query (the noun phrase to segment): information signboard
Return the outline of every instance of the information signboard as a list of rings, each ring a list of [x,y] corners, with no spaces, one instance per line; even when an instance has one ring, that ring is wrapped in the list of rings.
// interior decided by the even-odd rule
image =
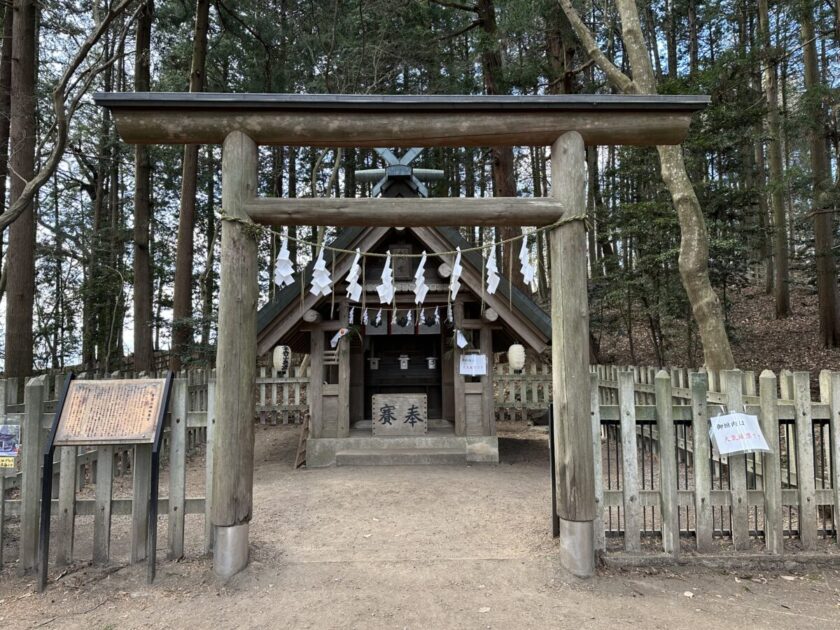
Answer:
[[[55,446],[151,445],[150,496],[133,498],[137,501],[149,500],[147,531],[147,582],[152,583],[155,574],[160,450],[164,419],[168,406],[174,374],[170,371],[165,379],[135,379],[96,381],[77,381],[72,373],[67,378],[55,414],[51,431],[43,452],[43,465],[38,569],[38,589],[42,593],[46,586],[49,552],[49,543],[54,454]]]
[[[72,381],[59,421],[55,439],[55,446],[95,445],[100,444],[140,444],[153,442],[163,399],[165,379],[132,379],[108,381]]]

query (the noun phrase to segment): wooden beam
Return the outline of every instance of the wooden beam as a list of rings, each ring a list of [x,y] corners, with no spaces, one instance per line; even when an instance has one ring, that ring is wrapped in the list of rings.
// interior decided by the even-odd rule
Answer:
[[[112,107],[119,134],[128,144],[220,144],[228,134],[236,131],[246,134],[262,145],[344,147],[537,146],[548,146],[564,132],[577,131],[589,145],[635,145],[644,146],[681,143],[686,138],[693,111],[541,111],[507,112],[503,111],[462,113],[450,111],[429,112],[251,111],[194,108],[170,109]]]
[[[254,222],[272,226],[303,225],[357,226],[391,226],[398,224],[405,227],[478,226],[543,226],[556,222],[562,215],[561,205],[553,198],[495,198],[311,198],[304,199],[256,198],[246,203],[245,210]]]
[[[254,393],[256,381],[256,309],[258,293],[257,278],[257,244],[253,231],[241,223],[225,221],[222,227],[220,290],[217,349],[216,416],[212,445],[214,462],[225,462],[214,467],[212,485],[212,523],[217,528],[242,525],[250,521],[252,510],[254,435]],[[233,132],[224,140],[222,164],[222,203],[226,214],[246,222],[250,221],[243,209],[243,201],[254,197],[257,183],[257,146],[252,139],[240,132]]]

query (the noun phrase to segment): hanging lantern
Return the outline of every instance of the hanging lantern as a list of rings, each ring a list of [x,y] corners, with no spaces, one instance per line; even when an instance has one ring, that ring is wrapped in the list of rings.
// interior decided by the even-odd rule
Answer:
[[[290,368],[291,360],[291,350],[289,346],[280,345],[275,347],[273,351],[272,361],[273,367],[278,376],[287,376]]]
[[[510,346],[508,350],[508,362],[510,366],[516,373],[520,373],[524,367],[526,358],[525,349],[522,345],[517,343]]]
[[[369,357],[368,359],[370,366],[370,370],[373,371],[377,371],[379,368],[380,357]]]
[[[400,369],[402,370],[406,370],[408,369],[409,359],[409,355],[401,354],[399,357],[399,361]]]
[[[435,370],[437,367],[437,357],[435,356],[428,356],[430,357],[426,357],[427,362],[427,366],[429,370]]]

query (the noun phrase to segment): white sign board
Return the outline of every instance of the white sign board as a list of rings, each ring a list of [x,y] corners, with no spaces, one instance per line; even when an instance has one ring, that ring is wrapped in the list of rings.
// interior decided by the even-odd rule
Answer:
[[[731,413],[711,418],[710,437],[717,453],[721,455],[728,455],[752,452],[767,452],[771,451],[761,430],[757,416],[740,413]]]
[[[485,355],[481,354],[465,354],[460,357],[460,364],[459,371],[460,375],[471,376],[481,376],[486,375],[487,369],[487,359]]]

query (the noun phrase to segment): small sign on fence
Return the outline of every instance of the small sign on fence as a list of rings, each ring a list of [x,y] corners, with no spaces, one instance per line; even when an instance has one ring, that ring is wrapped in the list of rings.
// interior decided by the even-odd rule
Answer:
[[[715,450],[719,455],[730,455],[753,452],[771,452],[771,451],[761,430],[757,416],[743,413],[730,413],[711,418],[710,436]]]
[[[460,358],[460,362],[459,371],[460,375],[477,376],[482,376],[487,374],[487,357],[483,354],[463,354]]]
[[[17,457],[20,451],[20,425],[0,425],[0,469],[16,469]]]

